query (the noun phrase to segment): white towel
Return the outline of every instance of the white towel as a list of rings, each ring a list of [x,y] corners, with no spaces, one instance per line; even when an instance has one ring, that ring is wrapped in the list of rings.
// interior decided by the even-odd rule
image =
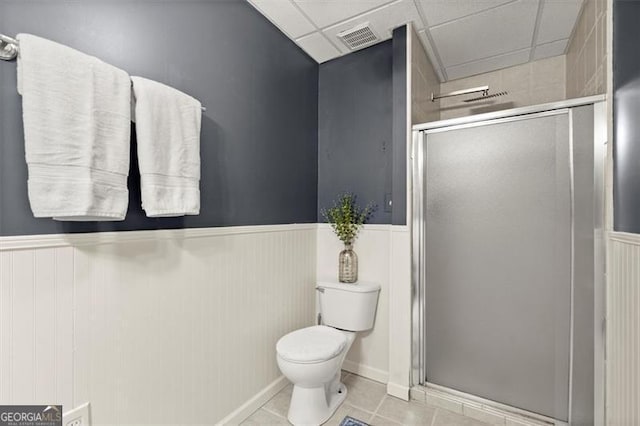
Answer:
[[[155,217],[198,215],[200,208],[200,151],[201,105],[199,101],[173,88],[154,81],[139,77],[131,77],[135,99],[135,117],[137,140],[137,150],[141,181],[142,206],[148,217]]]
[[[28,191],[31,208],[35,217],[53,217],[58,220],[94,221],[101,220],[124,220],[128,205],[127,177],[129,168],[130,114],[131,87],[129,77],[124,71],[68,47],[28,34],[19,34],[20,50],[18,61],[18,92],[22,95],[26,158],[29,176]]]

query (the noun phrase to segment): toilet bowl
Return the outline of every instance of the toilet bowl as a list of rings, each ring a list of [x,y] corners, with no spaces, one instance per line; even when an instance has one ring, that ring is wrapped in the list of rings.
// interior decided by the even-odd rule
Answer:
[[[319,283],[317,287],[320,297],[320,310],[324,325],[311,326],[291,332],[280,339],[276,346],[278,365],[281,371],[294,385],[288,413],[288,420],[295,425],[319,425],[327,421],[347,397],[347,387],[340,381],[342,365],[358,331],[372,329],[380,286],[368,283],[351,284],[333,283]]]
[[[294,385],[288,416],[289,420],[292,424],[321,424],[328,420],[345,398],[347,394],[346,387],[340,381],[341,367],[348,351],[355,338],[355,332],[344,331],[321,325],[300,329],[285,336],[277,343],[277,360],[280,370]]]

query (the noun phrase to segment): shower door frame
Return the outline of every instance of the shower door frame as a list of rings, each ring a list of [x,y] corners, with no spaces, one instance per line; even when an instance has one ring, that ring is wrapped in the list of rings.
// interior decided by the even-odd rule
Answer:
[[[594,341],[595,348],[594,361],[594,393],[596,397],[604,395],[604,348],[605,264],[604,222],[605,198],[604,172],[606,160],[606,108],[604,95],[588,97],[464,117],[414,125],[412,131],[409,163],[411,168],[411,232],[412,236],[411,275],[412,288],[411,303],[412,333],[411,386],[427,386],[425,347],[425,264],[423,260],[426,250],[426,243],[424,239],[424,175],[425,169],[424,158],[425,136],[430,131],[443,131],[494,124],[561,113],[560,110],[568,110],[569,118],[570,151],[573,152],[574,134],[571,108],[592,105],[594,131],[593,135],[594,163],[593,171],[594,185]],[[570,425],[572,420],[573,344],[573,304],[574,276],[572,259],[571,286],[571,314],[569,376],[569,398],[568,419]],[[573,187],[574,183],[573,160],[570,156],[572,251],[573,258],[573,232],[575,213],[573,209],[574,199]],[[596,414],[604,413],[604,398],[598,398],[593,400]],[[595,415],[596,426],[602,424],[603,416]],[[604,127],[604,141],[599,137]]]

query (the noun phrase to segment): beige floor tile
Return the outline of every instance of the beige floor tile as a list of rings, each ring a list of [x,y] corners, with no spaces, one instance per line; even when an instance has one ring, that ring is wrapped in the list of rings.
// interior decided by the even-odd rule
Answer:
[[[488,424],[483,422],[467,417],[442,409],[436,409],[434,422],[431,424],[434,426],[485,426]]]
[[[349,376],[353,374],[345,370],[341,370],[341,381],[345,382],[343,381]]]
[[[368,412],[345,403],[343,403],[338,409],[329,421],[324,424],[326,426],[335,426],[339,425],[341,421],[346,417],[344,416],[349,416],[353,418],[367,423],[373,413]]]
[[[391,396],[386,396],[376,414],[395,421],[405,425],[431,425],[435,412],[435,408],[417,401],[413,401],[407,402]]]
[[[355,375],[349,375],[344,381],[344,383],[347,387],[347,396],[346,403],[365,410],[367,411],[374,412],[386,394],[386,388],[383,384]]]
[[[465,404],[463,406],[463,413],[465,416],[473,418],[489,424],[496,425],[505,425],[505,416],[500,414],[491,412]]]
[[[292,393],[293,385],[288,385],[265,404],[262,408],[266,409],[266,410],[286,418],[288,411]]]
[[[278,416],[262,409],[260,409],[255,412],[246,420],[241,424],[244,426],[272,425],[276,426],[285,425],[289,425],[288,421],[284,418]]]
[[[426,395],[426,401],[428,405],[445,409],[459,414],[463,414],[463,405],[461,402],[450,399],[444,396],[437,395],[431,394]]]
[[[373,426],[392,426],[401,425],[401,423],[398,423],[393,421],[389,419],[383,418],[379,416],[376,416],[371,420],[370,425]]]

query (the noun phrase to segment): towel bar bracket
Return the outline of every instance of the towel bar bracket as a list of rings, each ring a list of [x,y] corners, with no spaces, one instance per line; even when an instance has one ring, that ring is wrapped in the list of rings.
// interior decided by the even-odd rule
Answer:
[[[16,58],[18,54],[19,45],[18,41],[10,37],[0,34],[0,60],[10,61]]]

